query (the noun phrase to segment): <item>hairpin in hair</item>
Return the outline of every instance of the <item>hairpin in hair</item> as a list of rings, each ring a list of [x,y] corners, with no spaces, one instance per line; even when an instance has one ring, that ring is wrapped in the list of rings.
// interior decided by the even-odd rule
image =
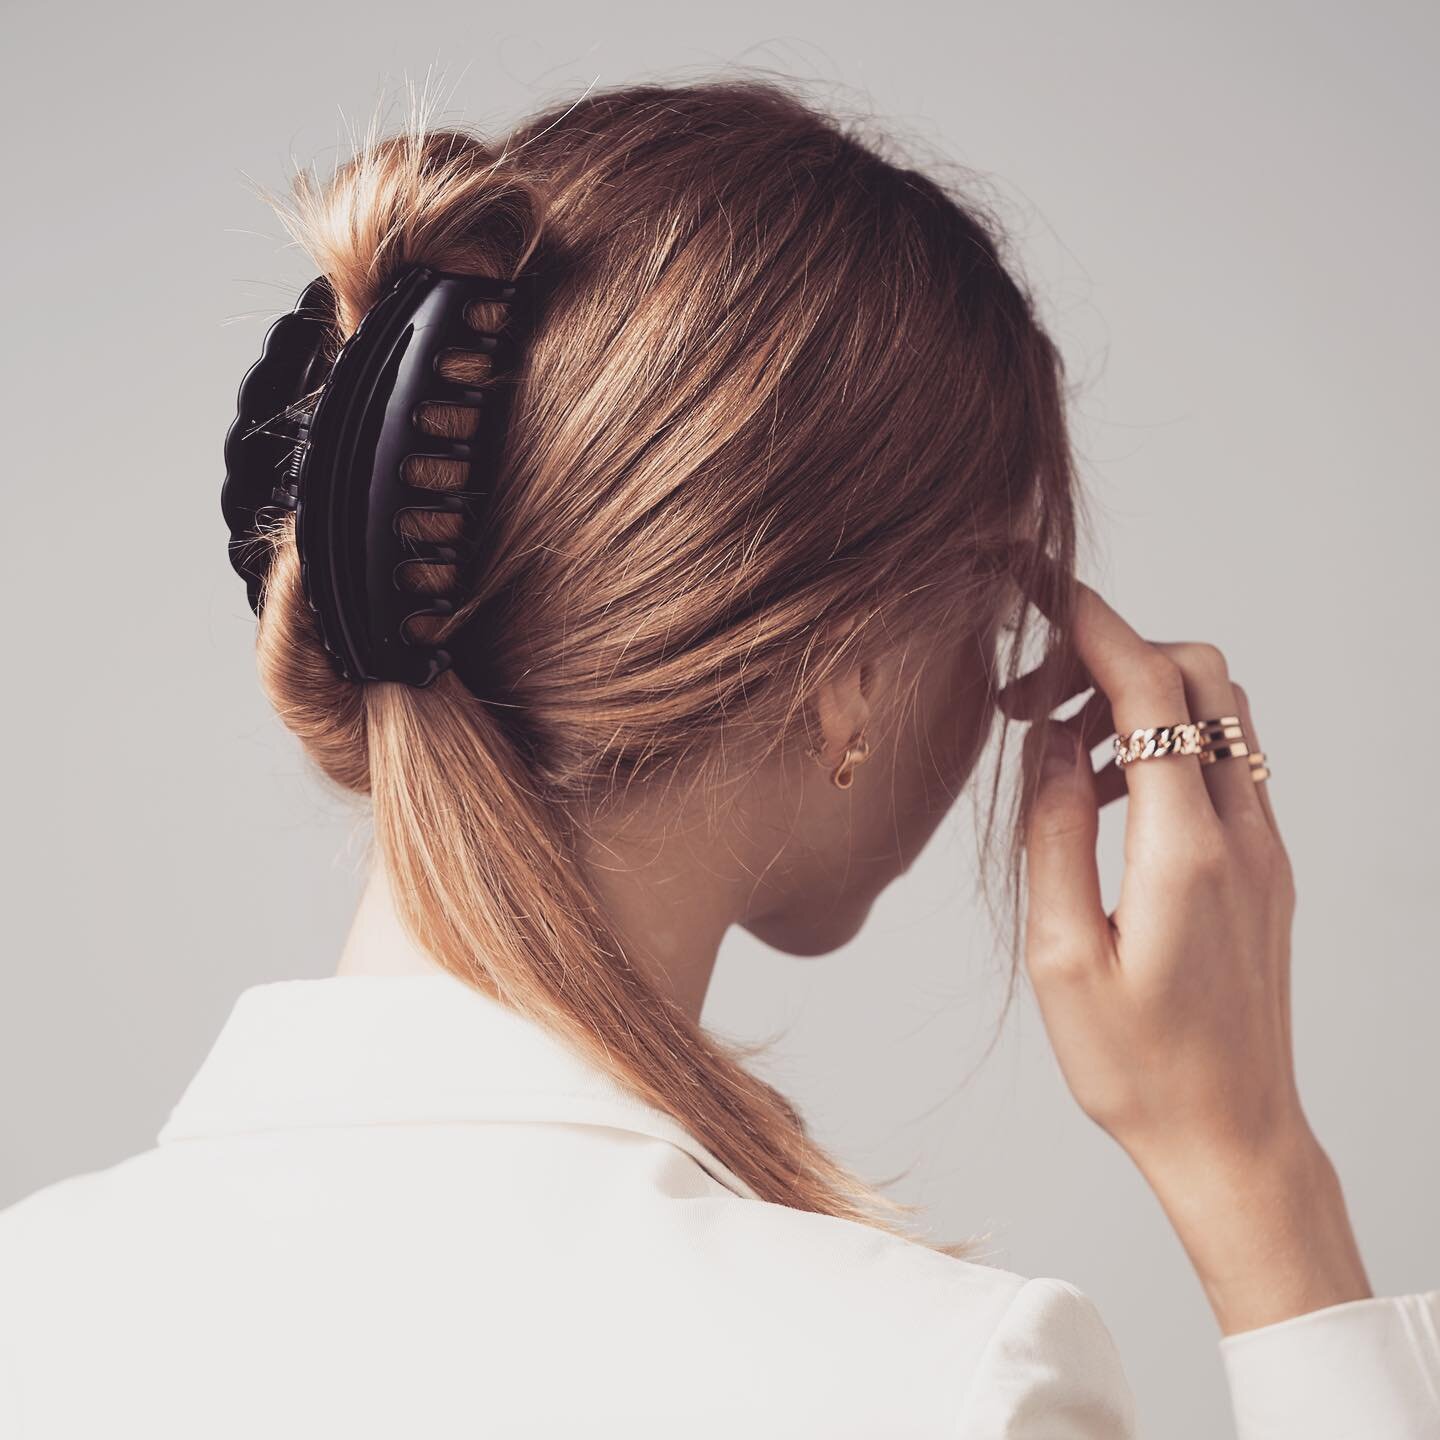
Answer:
[[[499,399],[496,389],[443,379],[437,360],[450,349],[486,352],[496,372],[514,367],[519,348],[511,334],[474,328],[464,317],[472,302],[512,304],[527,294],[524,281],[449,273],[419,265],[408,268],[366,314],[326,369],[325,349],[334,332],[334,296],[323,276],[307,285],[294,310],[271,326],[261,355],[240,386],[237,415],[226,438],[222,511],[229,526],[231,564],[246,580],[251,607],[259,614],[266,564],[257,532],[287,510],[294,510],[303,589],[337,673],[349,680],[393,680],[423,687],[455,662],[450,650],[409,635],[408,622],[420,616],[446,617],[461,603],[476,550],[478,508],[503,446],[503,430],[486,415]],[[427,402],[479,407],[482,418],[473,436],[463,440],[440,437],[418,427],[419,410]],[[471,468],[467,485],[438,490],[406,480],[405,462],[417,456],[464,462]],[[459,515],[462,534],[437,542],[406,532],[402,517],[418,513]],[[407,584],[407,571],[416,564],[455,565],[458,583],[447,593],[420,592]]]

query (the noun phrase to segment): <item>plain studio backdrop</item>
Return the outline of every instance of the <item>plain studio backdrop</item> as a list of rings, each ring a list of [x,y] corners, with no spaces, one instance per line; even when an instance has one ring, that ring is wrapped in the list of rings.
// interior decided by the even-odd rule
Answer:
[[[1078,387],[1074,427],[1097,524],[1082,572],[1152,639],[1216,641],[1250,693],[1299,887],[1294,984],[1299,1071],[1310,1117],[1338,1165],[1377,1292],[1440,1284],[1435,1228],[1436,794],[1434,623],[1436,316],[1436,11],[1419,3],[891,5],[461,4],[6,4],[7,180],[4,955],[0,1015],[0,1203],[148,1146],[244,985],[332,972],[359,886],[364,824],[313,779],[259,691],[243,586],[227,566],[218,504],[222,440],[265,329],[313,273],[246,182],[282,188],[294,161],[327,169],[379,102],[401,118],[407,81],[441,98],[440,120],[498,131],[520,114],[596,85],[758,72],[798,78],[818,100],[876,119],[922,165],[939,156],[973,169],[980,197],[998,206]],[[986,1060],[1004,992],[1002,964],[974,894],[972,817],[963,803],[845,951],[817,960],[784,958],[737,930],[725,944],[705,1021],[732,1037],[778,1036],[763,1068],[800,1102],[818,1134],[857,1167],[926,1206],[935,1236],[986,1235],[996,1263],[1077,1283],[1098,1301],[1123,1351],[1147,1435],[1199,1440],[1229,1427],[1212,1318],[1156,1203],[1119,1149],[1080,1115],[1065,1091],[1026,991]],[[1111,808],[1101,837],[1109,897],[1116,893],[1123,806]]]

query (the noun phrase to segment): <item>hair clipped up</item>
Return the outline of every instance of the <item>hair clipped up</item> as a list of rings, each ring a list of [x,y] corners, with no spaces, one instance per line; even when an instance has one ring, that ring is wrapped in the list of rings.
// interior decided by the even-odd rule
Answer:
[[[722,732],[727,753],[806,745],[805,705],[830,672],[904,642],[920,648],[982,625],[1044,566],[1070,573],[1077,511],[1058,357],[988,226],[924,175],[892,165],[798,98],[768,83],[728,82],[597,91],[528,120],[501,142],[421,124],[364,144],[323,183],[302,172],[279,213],[333,290],[338,343],[411,265],[472,277],[534,275],[544,284],[485,495],[484,545],[470,566],[418,566],[416,589],[455,596],[454,613],[424,615],[411,626],[431,646],[462,630],[476,638],[465,680],[446,669],[423,687],[338,676],[303,591],[292,517],[269,516],[258,656],[266,693],[326,776],[373,801],[377,842],[405,924],[441,965],[545,1025],[691,1131],[764,1199],[894,1229],[903,1208],[851,1174],[812,1141],[790,1103],[658,990],[626,954],[574,859],[574,828],[631,781],[684,771],[696,785],[718,778]],[[466,487],[469,469],[440,446],[406,464],[406,484],[442,491]],[[426,402],[415,420],[423,433],[464,443],[479,423],[474,406]],[[460,517],[441,508],[405,516],[406,534],[431,548],[461,539]],[[439,358],[438,374],[465,387],[497,383],[489,355],[458,349]],[[823,650],[816,638],[859,616],[843,648]],[[1030,612],[1018,609],[1014,672]]]

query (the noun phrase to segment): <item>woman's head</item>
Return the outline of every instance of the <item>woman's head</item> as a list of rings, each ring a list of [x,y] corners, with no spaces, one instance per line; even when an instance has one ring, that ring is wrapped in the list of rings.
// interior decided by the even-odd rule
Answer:
[[[262,674],[275,705],[331,779],[374,798],[378,841],[405,919],[440,962],[559,1029],[693,1129],[768,1199],[867,1218],[874,1198],[811,1145],[783,1099],[751,1077],[648,979],[608,922],[596,862],[619,853],[618,836],[662,839],[666,818],[707,813],[715,842],[752,886],[740,923],[779,947],[813,954],[850,938],[878,891],[913,859],[970,773],[990,728],[999,625],[1027,614],[1015,602],[1031,554],[1071,567],[1075,505],[1056,354],[985,224],[922,175],[889,163],[793,97],[766,84],[726,83],[602,92],[531,120],[493,147],[464,132],[422,128],[368,143],[324,185],[301,174],[285,220],[336,290],[342,338],[404,265],[536,279],[542,299],[526,333],[471,600],[453,620],[483,634],[489,683],[477,698],[448,673],[425,691],[382,683],[353,688],[331,674],[300,594],[292,528],[280,528],[260,627]],[[872,750],[848,791],[831,786],[828,774],[861,726]],[[412,480],[444,488],[467,482],[458,463],[413,460]],[[469,434],[474,412],[435,405],[424,418],[439,434]],[[448,373],[483,384],[485,357],[456,354]],[[417,516],[431,535],[456,521]]]

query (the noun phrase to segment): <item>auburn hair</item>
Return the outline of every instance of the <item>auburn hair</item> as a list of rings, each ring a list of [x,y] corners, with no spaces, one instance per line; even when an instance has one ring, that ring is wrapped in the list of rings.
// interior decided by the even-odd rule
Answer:
[[[848,1171],[812,1140],[793,1104],[747,1069],[743,1050],[705,1032],[632,963],[573,854],[576,829],[631,782],[688,771],[691,783],[719,783],[720,748],[807,745],[806,706],[826,676],[897,645],[949,644],[1006,606],[1023,641],[1035,586],[1073,570],[1077,500],[1064,414],[1061,362],[1021,281],[1001,262],[999,226],[929,177],[896,163],[785,87],[750,78],[601,90],[541,113],[494,143],[463,127],[433,128],[414,112],[397,135],[370,134],[325,182],[299,170],[287,198],[264,193],[337,296],[337,346],[405,265],[538,280],[544,299],[525,336],[523,367],[508,382],[508,427],[470,598],[452,618],[411,622],[440,637],[461,623],[483,628],[490,694],[478,698],[447,672],[426,688],[340,681],[330,667],[302,593],[292,521],[277,523],[257,642],[262,684],[323,775],[372,801],[377,845],[407,929],[444,968],[544,1025],[685,1126],[765,1200],[900,1231],[901,1205]],[[434,404],[421,417],[436,434],[464,437],[478,412]],[[415,482],[443,488],[467,481],[459,462],[415,459]],[[463,351],[446,357],[443,374],[483,385],[488,358]],[[993,855],[1001,784],[998,764],[981,850]],[[1064,593],[1047,604],[1052,645],[1066,622]],[[456,517],[424,515],[411,521],[437,539]],[[1012,883],[1018,880],[1015,808],[1009,826]],[[843,619],[843,641],[819,643]]]

